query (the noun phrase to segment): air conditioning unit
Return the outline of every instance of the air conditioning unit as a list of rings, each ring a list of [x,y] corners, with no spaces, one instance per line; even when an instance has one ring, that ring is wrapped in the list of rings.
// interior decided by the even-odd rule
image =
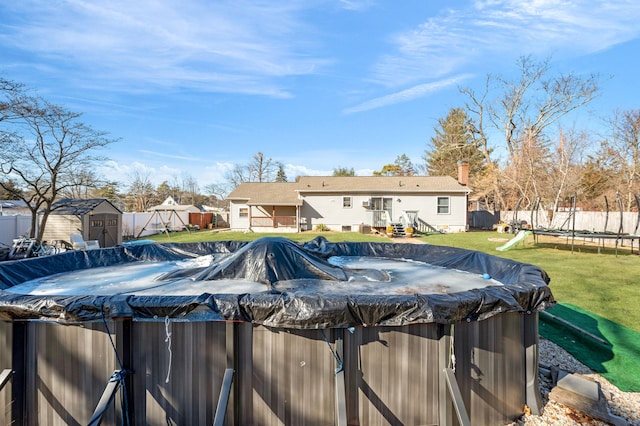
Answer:
[[[362,207],[367,208],[369,208],[370,203],[367,199],[366,201],[362,201]]]

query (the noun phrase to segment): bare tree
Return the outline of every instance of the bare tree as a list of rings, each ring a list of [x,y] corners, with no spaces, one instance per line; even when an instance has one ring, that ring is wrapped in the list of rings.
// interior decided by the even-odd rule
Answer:
[[[248,174],[249,172],[250,181],[255,182],[269,182],[274,181],[278,168],[279,163],[270,158],[266,158],[262,152],[258,152],[253,157],[251,161],[247,166]]]
[[[251,161],[245,165],[237,165],[225,174],[225,178],[231,187],[234,188],[245,182],[273,182],[276,178],[280,163],[270,158],[267,158],[262,152],[258,152],[253,156]]]
[[[41,240],[54,202],[67,190],[74,185],[74,178],[83,171],[91,169],[94,164],[103,159],[95,154],[97,150],[115,141],[106,137],[106,133],[97,131],[79,121],[81,114],[68,111],[62,107],[49,103],[41,98],[28,95],[21,87],[11,86],[13,90],[2,92],[3,126],[0,130],[2,141],[0,148],[0,172],[16,184],[21,193],[15,195],[27,204],[32,213],[31,236]]]
[[[204,186],[204,192],[209,198],[209,204],[218,207],[227,207],[226,196],[229,192],[228,188],[224,185],[212,183]]]
[[[477,125],[474,131],[478,134],[490,171],[496,174],[493,179],[493,193],[499,202],[509,195],[505,190],[517,192],[511,195],[511,200],[521,197],[530,200],[544,192],[539,186],[548,172],[548,162],[554,159],[553,141],[549,136],[550,128],[571,112],[585,105],[595,98],[599,91],[597,75],[581,77],[574,74],[550,76],[549,61],[535,62],[529,57],[521,57],[517,63],[520,73],[518,79],[512,80],[501,77],[488,76],[485,91],[481,96],[476,96],[472,89],[463,89],[463,93],[469,97],[470,101],[467,107]],[[490,158],[490,152],[486,149],[489,143],[487,123],[503,134],[505,147],[508,153],[505,166],[511,169],[509,175],[505,175],[499,168],[495,160]],[[492,89],[499,93],[492,101],[487,100]]]
[[[616,111],[613,118],[610,121],[611,135],[611,139],[610,143],[613,148],[619,169],[622,173],[625,196],[625,209],[630,210],[634,200],[634,193],[640,192],[640,110],[628,110],[626,111]]]
[[[492,79],[491,75],[487,75],[482,93],[478,94],[472,89],[468,88],[461,89],[462,93],[467,96],[469,100],[466,104],[466,108],[471,118],[468,123],[469,129],[472,134],[475,141],[485,160],[485,174],[479,177],[475,184],[474,189],[478,196],[484,198],[486,206],[492,206],[492,210],[497,210],[501,209],[504,203],[501,187],[501,170],[498,163],[492,158],[492,149],[489,143],[488,130],[487,125],[489,113],[487,111],[488,96],[490,92]]]
[[[130,177],[126,204],[128,210],[136,212],[144,212],[151,206],[155,199],[155,191],[148,175],[135,171]]]
[[[102,179],[91,169],[86,169],[82,170],[78,170],[74,175],[70,177],[71,181],[65,190],[60,194],[66,198],[90,198],[98,188],[107,183]]]
[[[181,194],[181,203],[184,204],[189,203],[195,205],[201,202],[200,190],[199,185],[197,181],[193,176],[188,173],[182,173]]]
[[[246,166],[239,165],[235,164],[233,168],[225,173],[225,178],[231,188],[234,188],[238,186],[242,183],[250,181],[250,177]]]

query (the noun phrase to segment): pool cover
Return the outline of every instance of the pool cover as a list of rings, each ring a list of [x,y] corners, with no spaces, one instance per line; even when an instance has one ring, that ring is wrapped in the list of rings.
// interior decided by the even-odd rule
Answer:
[[[532,312],[553,306],[555,302],[548,286],[549,278],[543,270],[535,266],[465,249],[423,244],[363,243],[331,243],[321,237],[303,244],[276,237],[269,237],[250,242],[228,241],[224,242],[151,244],[129,245],[90,251],[73,251],[51,256],[0,263],[0,320],[44,320],[72,323],[110,319],[207,321],[241,321],[276,327],[310,329],[358,326],[396,326],[419,323],[438,323],[447,324],[458,321],[476,321],[504,312]],[[7,289],[31,280],[56,274],[86,269],[143,262],[179,261],[212,254],[213,263],[176,274],[196,280],[244,279],[263,283],[264,291],[251,293],[225,294],[210,292],[189,296],[116,294],[112,295],[34,295],[13,293]],[[373,294],[364,292],[336,293],[330,291],[302,292],[278,284],[314,281],[347,283],[355,275],[384,280],[384,271],[346,269],[330,263],[328,259],[336,256],[353,256],[414,261],[491,277],[501,284],[448,293]],[[169,273],[168,279],[177,277]]]

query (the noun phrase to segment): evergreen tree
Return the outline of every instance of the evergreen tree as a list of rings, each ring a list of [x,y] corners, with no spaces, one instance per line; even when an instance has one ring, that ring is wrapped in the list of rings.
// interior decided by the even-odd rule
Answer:
[[[446,118],[438,120],[439,127],[435,128],[436,136],[431,137],[430,150],[425,150],[424,159],[426,163],[427,174],[434,176],[450,176],[456,178],[458,162],[462,160],[469,162],[470,178],[471,182],[483,174],[485,166],[485,158],[480,148],[479,143],[474,137],[472,130],[474,126],[472,122],[468,117],[464,109],[460,108],[452,108]]]
[[[284,167],[282,163],[278,164],[278,169],[275,181],[278,182],[286,182],[289,180],[288,179],[284,170]]]

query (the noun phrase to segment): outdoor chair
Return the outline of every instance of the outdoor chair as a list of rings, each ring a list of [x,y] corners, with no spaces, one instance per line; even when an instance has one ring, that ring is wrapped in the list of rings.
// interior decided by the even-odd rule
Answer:
[[[99,241],[95,240],[84,240],[81,234],[77,233],[70,234],[70,238],[72,245],[75,250],[88,250],[99,249],[100,247]]]

